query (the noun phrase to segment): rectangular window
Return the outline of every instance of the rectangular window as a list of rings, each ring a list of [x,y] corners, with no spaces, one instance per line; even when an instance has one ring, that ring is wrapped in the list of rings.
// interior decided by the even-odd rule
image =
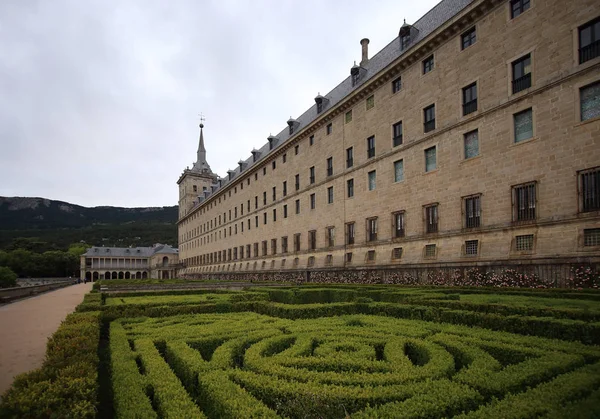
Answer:
[[[355,223],[349,223],[347,224],[346,225],[346,244],[354,244],[355,231],[354,224]]]
[[[463,109],[463,116],[467,115],[476,111],[478,106],[477,99],[477,84],[473,83],[468,86],[462,89]]]
[[[536,182],[531,182],[525,184],[514,186],[512,191],[513,217],[513,221],[517,222],[524,221],[531,221],[536,219]]]
[[[405,213],[404,211],[400,211],[393,214],[393,237],[396,238],[400,238],[405,236]]]
[[[579,184],[579,189],[580,211],[583,212],[600,211],[600,167],[593,168],[578,172]]]
[[[271,239],[271,254],[274,255],[277,253],[277,239]]]
[[[257,227],[258,229],[259,223],[259,218],[257,214],[255,217],[255,227]]]
[[[404,180],[404,176],[403,159],[394,162],[394,181],[396,182],[400,182]]]
[[[352,110],[350,110],[345,113],[345,122],[348,123],[352,121]]]
[[[249,258],[251,257],[251,246],[252,245],[248,244],[246,246],[246,257]]]
[[[262,242],[262,255],[265,256],[267,255],[267,241],[265,240],[263,241]]]
[[[273,160],[272,163],[272,170],[275,170],[276,168],[276,160]]]
[[[375,217],[367,219],[367,241],[371,242],[372,241],[376,241],[377,239],[377,217]]]
[[[296,214],[300,214],[300,201],[298,198],[295,202],[295,210]]]
[[[258,257],[259,255],[259,245],[257,241],[255,244],[254,242],[254,257]]]
[[[475,130],[468,133],[464,134],[464,151],[465,159],[473,158],[479,155],[479,147],[478,134],[478,130]]]
[[[584,121],[600,117],[600,81],[581,88],[580,91],[580,99],[581,121]]]
[[[371,250],[367,251],[367,261],[370,262],[374,262],[375,260],[376,254],[375,250]]]
[[[534,235],[532,234],[528,234],[530,235],[522,235],[516,236],[515,241],[515,250],[518,251],[532,251],[533,249]]]
[[[464,200],[465,228],[477,228],[481,226],[481,195],[473,195],[475,196],[465,197]]]
[[[309,250],[315,250],[316,248],[316,231],[314,230],[308,232],[308,246]]]
[[[266,174],[266,172],[267,170],[265,166],[263,169],[263,176],[267,175]]]
[[[347,182],[347,196],[348,198],[352,198],[354,195],[354,179],[348,179]]]
[[[263,193],[263,205],[266,205],[267,203],[267,193],[265,190]]]
[[[424,132],[426,133],[431,131],[435,129],[435,105],[431,105],[423,109],[424,117]]]
[[[512,63],[512,90],[513,94],[517,93],[530,87],[532,83],[531,72],[531,57],[529,53],[523,57],[517,60]]]
[[[283,217],[286,218],[288,217],[287,205],[284,205],[283,208]]]
[[[307,266],[310,267],[314,266],[315,262],[315,258],[314,256],[310,256],[308,257]]]
[[[287,196],[287,181],[283,181],[283,191],[282,193],[284,197]]]
[[[353,165],[353,147],[351,147],[346,149],[346,164],[347,168],[351,168]]]
[[[402,255],[402,250],[404,250],[400,247],[398,248],[394,248],[392,251],[392,259],[397,260],[401,259]]]
[[[299,153],[299,145],[297,145],[294,147],[295,153],[295,155],[298,155]]]
[[[298,233],[294,235],[294,250],[295,252],[299,252],[301,249],[301,233]]]
[[[366,109],[368,110],[374,107],[374,95],[370,95],[366,100]]]
[[[521,112],[520,112],[513,115],[514,121],[514,133],[515,143],[529,139],[533,137],[533,120],[532,109],[530,108]]]
[[[466,257],[467,256],[476,256],[478,253],[478,247],[479,243],[478,240],[469,240],[465,241],[464,249]]]
[[[368,172],[368,190],[371,191],[376,189],[376,172],[375,170]]]
[[[399,77],[392,81],[392,92],[395,93],[396,93],[401,90],[402,85],[401,81],[401,77]]]
[[[276,187],[272,187],[272,197],[273,201],[276,201]]]
[[[310,195],[310,210],[315,209],[316,205],[316,197],[314,193]]]
[[[518,16],[530,8],[530,0],[512,0],[510,1],[511,11],[511,18],[514,18]]]
[[[425,229],[426,233],[438,233],[438,204],[434,204],[425,207]]]
[[[277,219],[276,214],[276,209],[274,209],[272,210],[273,216],[273,222],[276,222],[276,217]]]
[[[287,154],[285,152],[282,156],[282,162],[285,163],[286,163],[287,158]]]
[[[330,187],[329,186],[327,190],[328,204],[332,204],[334,199],[333,188],[333,186]]]
[[[332,133],[332,123],[329,123],[326,127],[326,134],[329,135]]]
[[[255,196],[255,209],[259,208],[258,207],[258,196]]]
[[[331,157],[330,156],[327,160],[327,176],[332,176],[333,174],[333,158]]]
[[[474,27],[464,32],[461,36],[461,47],[463,50],[468,47],[472,45],[476,42],[476,28]]]
[[[314,135],[311,135],[309,138],[309,146],[315,145],[314,144]]]
[[[281,241],[282,253],[287,253],[288,251],[288,238],[289,237],[285,236],[281,238]]]
[[[436,255],[436,245],[434,244],[429,244],[425,246],[425,257],[428,258],[434,258]]]
[[[265,224],[266,226],[267,222],[267,213],[265,213],[267,212],[263,213],[263,224]]]
[[[393,147],[396,147],[403,144],[403,130],[402,121],[399,121],[393,125]]]
[[[422,62],[423,74],[425,74],[433,70],[434,66],[434,56],[432,55],[428,57]]]
[[[437,164],[436,147],[434,146],[429,148],[424,151],[425,157],[425,170],[426,172],[430,172],[437,169]]]
[[[584,229],[584,246],[600,246],[600,228],[595,228],[593,229]]]
[[[300,188],[300,176],[301,175],[297,174],[295,176],[295,189],[297,192]]]
[[[375,136],[371,136],[367,138],[367,157],[370,158],[374,157],[375,155]]]
[[[327,227],[326,233],[327,231],[327,237],[328,247],[334,247],[335,245],[335,227],[331,226],[333,227]]]
[[[309,182],[310,184],[314,184],[315,182],[315,168],[313,165],[309,170]]]
[[[579,62],[580,64],[600,56],[600,17],[587,23],[579,28]]]
[[[347,252],[345,255],[345,259],[346,263],[352,263],[352,254],[353,256],[352,252]]]

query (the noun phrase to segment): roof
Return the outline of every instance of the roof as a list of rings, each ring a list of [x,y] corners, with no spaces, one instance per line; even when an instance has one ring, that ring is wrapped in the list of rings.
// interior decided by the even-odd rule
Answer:
[[[125,248],[115,247],[91,247],[81,256],[98,257],[132,257],[130,256],[139,257],[150,257],[156,254],[178,254],[178,249],[167,245],[157,244],[152,247],[129,247]]]
[[[357,84],[353,87],[351,76],[349,76],[331,91],[324,96],[329,102],[324,110],[334,107],[352,93],[378,74],[383,69],[408,51],[412,51],[421,41],[465,8],[476,0],[443,0],[412,25],[418,32],[408,48],[401,50],[399,36],[371,58],[363,67],[366,71]],[[275,136],[278,140],[271,151],[268,142],[257,150],[260,154],[254,163],[252,155],[244,162],[244,172],[263,161],[268,156],[284,145],[302,129],[309,125],[321,115],[317,113],[316,103],[296,119],[299,124],[294,128],[294,132],[291,136],[287,127]],[[235,169],[231,170],[231,180],[227,177],[221,178],[221,187],[217,184],[217,189],[206,194],[206,198],[216,193],[222,188],[234,181],[242,171],[238,165]],[[201,196],[194,208],[201,204],[205,197]]]

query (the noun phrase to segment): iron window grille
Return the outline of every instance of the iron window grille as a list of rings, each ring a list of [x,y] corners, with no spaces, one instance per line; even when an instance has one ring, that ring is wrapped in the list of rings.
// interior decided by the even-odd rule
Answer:
[[[600,56],[600,17],[587,23],[579,28],[579,63],[581,64]]]
[[[350,198],[354,196],[354,179],[350,179],[348,180],[347,181],[347,194],[348,198]]]
[[[512,89],[513,95],[528,88],[531,87],[532,82],[531,73],[531,56],[532,55],[528,54],[523,57],[513,62],[512,65],[513,78],[512,83]]]
[[[516,236],[515,241],[515,250],[518,251],[532,251],[533,249],[534,237],[533,233],[528,235],[522,235]]]
[[[580,212],[600,211],[600,167],[593,168],[578,172],[579,182],[579,190]]]
[[[353,148],[351,147],[347,149],[346,150],[346,166],[347,168],[351,168],[353,165]]]
[[[465,210],[465,228],[477,228],[481,226],[481,195],[474,195],[476,196],[466,197],[464,200]]]
[[[478,240],[468,240],[466,241],[465,242],[465,255],[470,256],[476,256],[478,253],[478,247],[479,243]]]
[[[472,84],[462,89],[463,97],[463,116],[467,115],[476,111],[478,106],[477,99],[477,83],[472,83]]]
[[[327,176],[332,176],[333,174],[333,158],[331,157],[327,159]]]
[[[401,78],[402,77],[398,77],[398,78],[392,81],[392,92],[395,93],[396,93],[401,90],[402,85]]]
[[[403,130],[402,121],[399,121],[393,125],[393,146],[396,147],[403,144]]]
[[[367,260],[368,262],[372,262],[375,261],[375,257],[376,255],[375,250],[370,250],[368,251],[367,252]]]
[[[424,115],[424,132],[426,133],[431,131],[435,129],[435,105],[431,105],[423,109]]]
[[[428,57],[422,62],[423,70],[423,74],[425,74],[433,70],[434,66],[434,56],[432,55]]]
[[[593,229],[584,229],[584,246],[600,246],[600,228],[595,228]]]
[[[346,244],[351,245],[355,244],[355,223],[350,223],[346,224]]]
[[[373,136],[371,136],[367,138],[367,157],[370,158],[374,157],[375,155],[375,137]]]
[[[439,205],[436,204],[425,207],[426,233],[438,233],[438,206]]]
[[[404,211],[400,211],[393,214],[393,236],[396,238],[401,238],[405,236],[405,213]]]
[[[526,184],[515,186],[513,188],[513,221],[517,222],[532,221],[536,219],[536,182],[531,182]]]
[[[367,238],[369,242],[376,241],[377,241],[377,218],[375,217],[367,219]]]
[[[436,245],[434,244],[427,244],[429,245],[425,245],[425,257],[430,258],[432,258],[436,256]]]
[[[472,45],[476,42],[476,28],[474,27],[464,32],[461,36],[461,46],[463,50]]]
[[[400,248],[394,248],[392,251],[392,259],[396,260],[401,259],[403,251],[403,248],[399,247]]]

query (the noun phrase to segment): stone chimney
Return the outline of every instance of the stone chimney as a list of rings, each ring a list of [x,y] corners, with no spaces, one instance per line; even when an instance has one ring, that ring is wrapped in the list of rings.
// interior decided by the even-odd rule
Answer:
[[[360,43],[362,47],[362,59],[360,63],[361,68],[362,67],[367,64],[368,60],[368,49],[369,39],[365,38],[360,41]]]

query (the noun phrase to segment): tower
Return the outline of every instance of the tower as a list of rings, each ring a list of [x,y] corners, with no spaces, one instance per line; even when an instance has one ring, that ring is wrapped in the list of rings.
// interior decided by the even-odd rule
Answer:
[[[191,169],[187,168],[185,169],[177,182],[179,186],[179,219],[185,216],[199,200],[199,196],[203,196],[204,191],[209,191],[212,185],[217,181],[217,177],[212,171],[206,159],[206,151],[204,143],[203,130],[204,124],[200,122],[200,128],[199,143],[197,153],[197,159]]]

